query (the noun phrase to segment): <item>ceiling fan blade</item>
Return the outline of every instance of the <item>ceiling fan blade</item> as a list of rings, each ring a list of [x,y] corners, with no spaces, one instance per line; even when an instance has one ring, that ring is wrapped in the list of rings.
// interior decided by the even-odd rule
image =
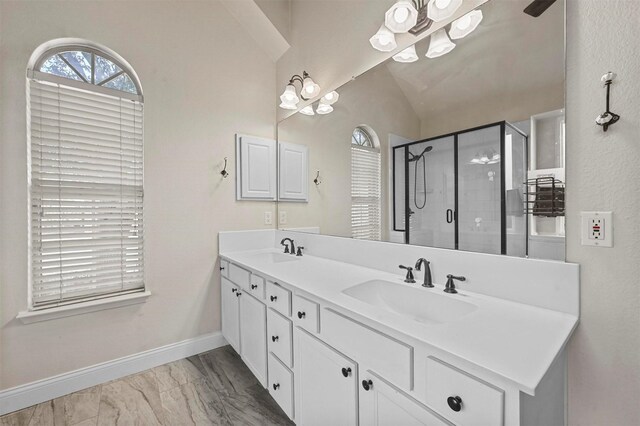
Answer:
[[[556,0],[535,0],[527,6],[523,11],[533,17],[538,17],[548,9]]]

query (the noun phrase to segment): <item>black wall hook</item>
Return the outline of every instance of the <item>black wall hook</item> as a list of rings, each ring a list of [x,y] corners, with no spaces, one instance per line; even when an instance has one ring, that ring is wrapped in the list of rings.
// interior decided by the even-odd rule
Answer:
[[[227,163],[227,157],[225,157],[224,160],[224,165],[223,170],[219,173],[221,174],[223,178],[227,178],[229,175],[230,174],[226,171]]]
[[[620,118],[620,116],[610,111],[610,89],[612,82],[616,77],[616,74],[610,71],[601,77],[601,81],[603,82],[606,89],[606,111],[598,116],[596,119],[596,124],[602,126],[604,131],[607,132],[609,126],[615,124]]]
[[[313,181],[317,187],[319,185],[322,183],[320,176],[320,173],[318,169],[315,179]]]

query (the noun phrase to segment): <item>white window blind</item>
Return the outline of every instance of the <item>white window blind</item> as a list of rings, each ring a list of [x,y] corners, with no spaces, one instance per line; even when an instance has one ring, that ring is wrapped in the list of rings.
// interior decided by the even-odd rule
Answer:
[[[143,269],[143,106],[141,102],[37,80],[28,80],[29,151],[31,300],[32,310],[144,290]]]
[[[351,212],[352,237],[360,239],[381,240],[381,222],[380,189],[381,171],[380,154],[377,149],[351,145],[351,175],[352,179],[351,188],[352,203]]]

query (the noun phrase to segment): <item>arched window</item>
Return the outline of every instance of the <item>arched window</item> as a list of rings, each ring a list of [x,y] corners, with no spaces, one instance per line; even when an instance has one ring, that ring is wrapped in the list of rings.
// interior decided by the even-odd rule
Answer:
[[[143,101],[140,83],[133,69],[115,53],[92,44],[64,43],[53,41],[35,51],[28,68],[28,132],[30,247],[30,311],[133,293],[144,292],[143,253]]]
[[[352,237],[360,239],[381,240],[381,160],[379,142],[374,131],[367,126],[359,126],[354,129],[351,139],[351,196],[352,200],[351,217]]]

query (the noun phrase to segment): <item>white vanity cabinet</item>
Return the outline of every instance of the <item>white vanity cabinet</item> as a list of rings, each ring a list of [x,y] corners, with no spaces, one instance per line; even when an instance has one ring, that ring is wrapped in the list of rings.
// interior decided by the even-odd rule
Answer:
[[[361,425],[374,426],[437,426],[452,425],[448,421],[444,420],[424,405],[404,393],[371,371],[366,371],[360,375],[359,406],[359,419]]]
[[[221,281],[221,316],[223,336],[240,356],[262,385],[267,386],[267,354],[266,331],[266,306],[259,300],[254,297],[241,286],[222,276]],[[230,271],[238,271],[240,276],[244,276],[236,265],[230,264]],[[247,273],[246,279],[249,280],[248,270],[241,270]]]
[[[234,284],[226,278],[222,277],[221,282],[221,311],[222,333],[225,338],[238,354],[240,352],[240,316],[238,294],[240,290],[238,286]]]
[[[294,331],[294,372],[296,395],[295,401],[296,423],[300,425],[314,425],[323,426],[327,425],[354,426],[358,424],[358,408],[357,367],[355,362],[300,328],[296,327]]]
[[[262,385],[266,387],[267,378],[266,308],[265,305],[246,292],[241,292],[239,297],[240,327],[240,354],[245,363],[254,374]]]
[[[523,391],[511,381],[476,364],[472,364],[425,341],[404,334],[396,329],[376,323],[331,301],[310,293],[302,280],[283,284],[275,281],[275,274],[256,268],[250,263],[225,258],[221,260],[222,300],[222,331],[224,336],[287,415],[299,426],[320,425],[400,426],[487,425],[495,426],[564,425],[566,359],[564,352],[560,352],[535,389],[535,396]]]

